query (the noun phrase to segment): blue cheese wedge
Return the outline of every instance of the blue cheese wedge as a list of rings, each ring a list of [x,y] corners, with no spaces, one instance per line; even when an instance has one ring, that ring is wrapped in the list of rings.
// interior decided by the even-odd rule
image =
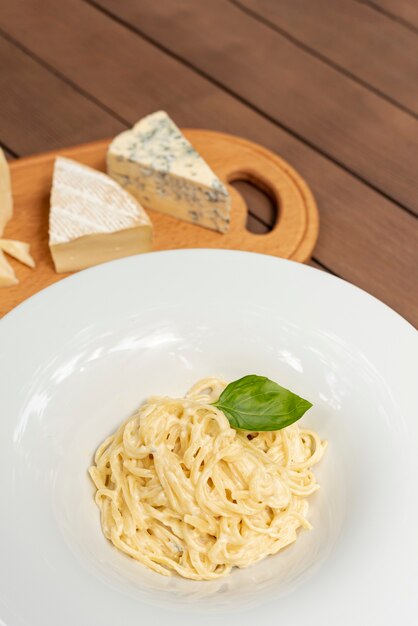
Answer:
[[[146,207],[223,233],[228,230],[230,219],[230,197],[225,186],[165,112],[159,111],[142,119],[131,129],[120,134],[112,141],[107,154],[107,173],[124,188],[137,198]]]
[[[54,167],[49,224],[49,245],[57,273],[78,270],[118,258],[150,251],[152,246],[152,225],[148,216],[138,201],[123,189],[107,175],[70,159],[57,157]]]

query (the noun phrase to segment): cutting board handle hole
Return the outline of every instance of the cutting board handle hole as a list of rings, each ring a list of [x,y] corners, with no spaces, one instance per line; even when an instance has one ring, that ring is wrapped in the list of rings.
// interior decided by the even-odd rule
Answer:
[[[271,232],[277,223],[279,214],[279,207],[274,193],[270,187],[260,180],[252,175],[240,173],[228,181],[243,198],[247,207],[247,213],[246,230],[253,234],[262,235]]]

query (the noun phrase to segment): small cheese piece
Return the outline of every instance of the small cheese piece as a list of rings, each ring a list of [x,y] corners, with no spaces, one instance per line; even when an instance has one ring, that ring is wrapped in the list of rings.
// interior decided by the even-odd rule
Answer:
[[[4,252],[30,267],[35,267],[35,263],[29,252],[29,245],[23,242],[6,239],[0,239],[0,287],[5,287],[14,285],[19,282],[12,267],[10,266],[3,253]],[[0,238],[3,233],[6,225],[13,215],[13,202],[11,186],[10,170],[4,154],[0,147]]]
[[[13,269],[7,261],[2,251],[0,249],[0,287],[7,287],[15,285],[19,282],[15,274]]]
[[[142,119],[131,129],[120,134],[112,142],[107,153],[107,168],[109,175],[139,200],[144,206],[199,225],[224,233],[229,229],[230,213],[230,197],[225,186],[164,111],[159,111]]]
[[[77,270],[118,258],[150,251],[152,243],[152,223],[140,204],[107,175],[84,165],[66,158],[58,157],[55,162],[52,188],[49,227],[49,244],[57,273]]]
[[[0,239],[0,250],[1,250],[27,266],[33,268],[35,267],[35,262],[30,253],[30,247],[27,243],[15,240]]]
[[[9,167],[7,161],[3,152],[0,147],[0,236],[3,233],[5,225],[11,218],[13,214],[13,204],[11,188],[11,183]]]

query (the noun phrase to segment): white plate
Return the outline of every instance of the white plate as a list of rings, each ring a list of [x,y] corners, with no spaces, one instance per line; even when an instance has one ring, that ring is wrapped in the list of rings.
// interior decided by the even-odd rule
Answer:
[[[28,300],[0,322],[0,620],[8,626],[126,626],[142,624],[284,624],[288,625],[416,624],[418,577],[418,471],[417,332],[392,310],[360,290],[322,272],[298,264],[249,253],[191,250],[149,254],[117,261],[74,275]],[[218,581],[202,582],[162,577],[116,551],[103,537],[87,471],[95,447],[151,393],[183,394],[194,381],[211,373],[232,380],[249,373],[265,374],[313,401],[314,407],[303,420],[331,442],[321,466],[316,470],[322,489],[311,499],[312,532],[302,531],[297,542],[280,554]]]

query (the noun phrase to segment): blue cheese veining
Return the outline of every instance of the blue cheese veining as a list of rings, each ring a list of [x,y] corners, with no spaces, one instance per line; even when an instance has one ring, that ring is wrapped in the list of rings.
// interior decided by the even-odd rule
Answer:
[[[165,112],[159,111],[140,120],[131,130],[123,132],[114,139],[109,148],[107,158],[107,167],[109,175],[141,202],[144,206],[220,232],[226,232],[229,226],[230,216],[230,197],[225,186]]]

